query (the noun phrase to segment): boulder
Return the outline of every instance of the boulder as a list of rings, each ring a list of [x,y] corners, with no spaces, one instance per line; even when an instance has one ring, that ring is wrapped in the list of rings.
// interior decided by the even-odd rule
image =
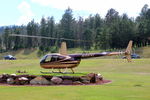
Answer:
[[[92,78],[95,77],[95,73],[90,73],[86,75],[90,80]]]
[[[33,85],[50,85],[50,81],[49,81],[43,77],[39,76],[35,78],[30,81],[30,84]]]
[[[20,73],[27,73],[25,70],[23,71],[18,70],[15,72]]]
[[[90,73],[90,74],[87,75],[87,76],[89,79],[91,83],[98,83],[103,80],[103,78],[101,74]]]
[[[103,80],[103,76],[101,74],[97,74],[96,77],[100,79],[98,80]]]
[[[15,74],[9,74],[12,76],[18,76]]]
[[[16,79],[19,85],[25,85],[29,84],[29,79],[25,77],[21,77],[17,79]]]
[[[79,81],[75,81],[74,80],[73,85],[83,85],[83,83]]]
[[[73,83],[73,81],[71,80],[70,80],[67,79],[63,80],[62,84],[65,85],[72,85]]]
[[[90,78],[86,76],[84,76],[80,77],[80,80],[83,81],[90,81],[91,78]]]
[[[83,76],[80,78],[82,83],[86,84],[90,84],[90,79],[92,79],[86,76]]]
[[[90,81],[86,80],[82,81],[83,84],[90,84]]]
[[[0,80],[3,76],[4,75],[0,75]]]
[[[52,76],[51,82],[55,84],[59,84],[62,83],[63,80],[61,78],[54,76],[53,78]]]
[[[103,79],[102,75],[100,74],[95,74],[95,83],[101,83]]]
[[[28,78],[24,77],[20,77],[19,79],[18,77],[18,80],[23,81],[28,81]]]
[[[87,75],[88,79],[89,77],[90,83],[95,83],[96,82],[95,79],[96,74],[95,73],[91,73]]]
[[[4,76],[0,75],[0,82],[3,82],[3,77]]]
[[[3,83],[7,83],[7,79],[11,77],[9,76],[11,75],[4,73],[1,75],[0,76],[0,82]]]
[[[16,81],[12,78],[8,78],[7,80],[7,84],[14,84],[15,82]]]

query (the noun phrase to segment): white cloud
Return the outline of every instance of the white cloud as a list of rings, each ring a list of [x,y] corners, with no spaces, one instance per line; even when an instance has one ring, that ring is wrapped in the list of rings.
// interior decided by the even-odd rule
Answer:
[[[32,11],[31,10],[30,6],[27,2],[23,1],[18,5],[18,10],[20,11],[21,15],[17,22],[17,25],[22,25],[22,24],[26,25],[27,23],[33,19],[34,15]]]
[[[115,9],[120,13],[123,14],[121,13],[126,13],[130,16],[137,16],[140,12],[141,8],[146,4],[150,5],[150,0],[31,0],[32,2],[37,3],[44,6],[49,6],[59,9],[63,9],[64,11],[67,7],[71,7],[74,10],[78,10],[87,11],[91,13],[100,13],[100,15],[104,16],[110,8],[114,8]]]

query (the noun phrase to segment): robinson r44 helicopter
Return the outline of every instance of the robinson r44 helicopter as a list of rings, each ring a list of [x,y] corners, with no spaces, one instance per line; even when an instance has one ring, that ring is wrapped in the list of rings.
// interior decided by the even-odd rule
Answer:
[[[124,54],[126,57],[128,62],[131,62],[131,55],[132,45],[133,41],[130,40],[126,49],[124,52],[108,52],[96,53],[74,54],[67,54],[67,49],[66,42],[62,42],[61,45],[61,49],[60,47],[59,53],[46,54],[40,61],[40,65],[42,68],[49,69],[58,69],[61,74],[61,69],[71,69],[72,73],[74,73],[74,72],[73,68],[77,67],[80,64],[81,60],[81,59],[88,58],[99,57],[106,56],[110,56]],[[37,38],[54,39],[58,39],[56,38],[47,37],[37,36],[21,35],[15,34],[11,34],[11,36],[28,37]],[[71,39],[62,39],[65,40],[73,40]]]

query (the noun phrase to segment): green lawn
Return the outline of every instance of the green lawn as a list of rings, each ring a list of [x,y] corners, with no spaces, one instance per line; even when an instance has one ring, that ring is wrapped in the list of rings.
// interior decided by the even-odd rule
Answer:
[[[150,100],[150,59],[141,59],[135,60],[134,59],[132,63],[127,63],[125,60],[121,59],[89,59],[85,60],[82,60],[81,64],[74,70],[78,73],[88,73],[90,72],[101,73],[104,77],[106,79],[112,80],[112,83],[103,85],[81,86],[33,86],[35,87],[29,86],[0,86],[0,100]],[[32,59],[28,60],[22,60],[10,61],[0,60],[0,74],[5,73],[14,73],[18,70],[25,70],[30,74],[42,74],[38,71],[47,71],[39,67],[39,60],[35,59]]]

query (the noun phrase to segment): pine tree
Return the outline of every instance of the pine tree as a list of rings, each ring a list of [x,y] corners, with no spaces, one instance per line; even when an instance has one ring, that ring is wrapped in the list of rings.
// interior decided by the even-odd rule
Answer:
[[[60,28],[61,32],[62,32],[60,37],[62,38],[73,39],[74,39],[75,35],[74,37],[75,34],[73,28],[75,20],[73,17],[72,11],[73,10],[69,8],[65,10],[65,13],[64,13],[60,22],[60,26],[61,30]],[[74,42],[72,41],[66,41],[69,48],[70,47],[74,47]]]

